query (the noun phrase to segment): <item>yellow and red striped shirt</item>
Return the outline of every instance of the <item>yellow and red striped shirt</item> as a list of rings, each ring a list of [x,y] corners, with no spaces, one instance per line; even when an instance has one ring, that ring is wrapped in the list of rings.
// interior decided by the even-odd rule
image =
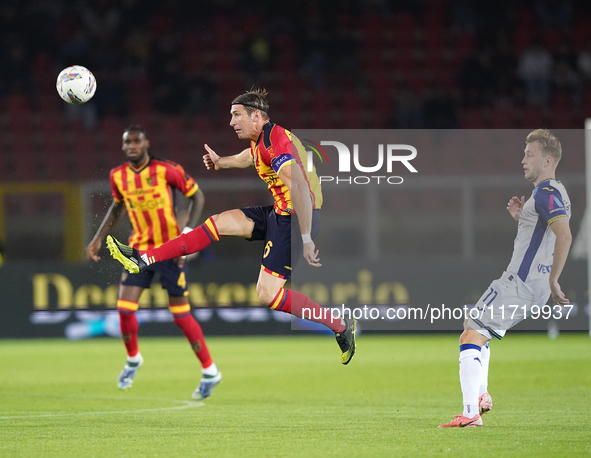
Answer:
[[[251,155],[258,173],[262,180],[266,182],[269,190],[273,196],[275,212],[282,215],[290,215],[293,210],[289,189],[279,178],[279,172],[287,164],[297,164],[305,177],[310,193],[313,209],[320,209],[323,201],[320,183],[315,169],[311,172],[307,172],[307,153],[300,140],[289,131],[268,121],[264,126],[256,142],[251,142]]]
[[[133,228],[133,232],[129,239],[129,245],[140,250],[152,249],[180,235],[180,230],[175,216],[174,188],[178,189],[188,198],[198,191],[198,184],[184,170],[180,165],[168,160],[162,160],[151,157],[147,164],[141,169],[136,171],[126,163],[110,171],[110,180],[113,199],[117,202],[124,202]]]

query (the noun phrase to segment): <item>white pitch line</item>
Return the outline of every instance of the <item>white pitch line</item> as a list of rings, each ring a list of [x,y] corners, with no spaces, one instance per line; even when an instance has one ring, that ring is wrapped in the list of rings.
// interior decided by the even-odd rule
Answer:
[[[202,407],[206,404],[202,402],[154,398],[125,398],[113,396],[81,395],[50,395],[46,397],[81,398],[96,399],[137,400],[163,402],[167,402],[182,403],[183,405],[171,407],[145,409],[127,410],[105,411],[76,412],[64,413],[55,412],[51,413],[22,415],[0,416],[0,420],[12,419],[35,418],[51,417],[72,416],[98,415],[121,414],[133,413],[135,414],[140,413],[164,411],[181,410],[198,407]]]

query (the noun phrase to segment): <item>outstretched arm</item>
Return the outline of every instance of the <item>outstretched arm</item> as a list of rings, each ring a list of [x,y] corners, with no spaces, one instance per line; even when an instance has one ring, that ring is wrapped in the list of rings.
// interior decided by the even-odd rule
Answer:
[[[221,157],[206,144],[204,146],[207,152],[203,157],[204,164],[208,170],[216,170],[232,168],[248,168],[254,166],[254,162],[250,152],[250,147],[235,155],[225,157]]]
[[[562,218],[551,223],[550,227],[556,236],[552,266],[549,279],[552,297],[557,305],[564,305],[570,303],[562,291],[558,281],[564,267],[572,241],[572,237],[569,225],[568,218]]]
[[[284,184],[288,187],[294,209],[298,217],[301,234],[305,237],[310,235],[312,227],[312,206],[309,189],[302,173],[298,166],[294,167],[290,164],[283,166],[279,172],[279,177]],[[321,267],[318,256],[319,251],[315,249],[315,243],[311,240],[303,242],[303,255],[310,266]]]
[[[87,259],[97,262],[101,259],[97,254],[97,253],[101,247],[103,238],[108,235],[111,230],[118,222],[125,211],[125,207],[123,203],[113,201],[104,218],[100,226],[92,240],[87,246],[86,251]]]

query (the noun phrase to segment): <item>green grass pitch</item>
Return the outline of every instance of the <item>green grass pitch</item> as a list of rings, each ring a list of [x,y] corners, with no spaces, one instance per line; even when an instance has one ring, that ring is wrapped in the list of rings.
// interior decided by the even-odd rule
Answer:
[[[120,392],[115,381],[124,363],[124,348],[118,340],[108,338],[87,341],[43,340],[0,341],[0,457],[162,456],[269,457],[485,456],[591,456],[591,339],[585,334],[563,334],[554,341],[541,334],[508,334],[503,342],[492,341],[489,388],[494,400],[494,411],[484,416],[484,428],[458,429],[437,429],[437,425],[448,421],[462,410],[458,376],[458,335],[363,335],[358,338],[358,352],[349,366],[341,366],[335,339],[323,336],[209,338],[210,349],[225,378],[205,403],[192,402],[190,397],[200,378],[199,367],[186,342],[180,338],[140,338],[140,347],[146,361],[129,392]]]

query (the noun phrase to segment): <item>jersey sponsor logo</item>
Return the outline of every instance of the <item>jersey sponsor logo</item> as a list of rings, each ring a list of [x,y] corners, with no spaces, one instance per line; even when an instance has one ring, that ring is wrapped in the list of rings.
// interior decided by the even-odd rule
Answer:
[[[130,208],[136,211],[147,211],[161,209],[166,207],[166,201],[163,197],[155,199],[147,200],[135,200],[129,199],[129,204]]]
[[[555,189],[553,188],[545,187],[541,189],[546,190],[547,190],[551,192],[555,191]]]
[[[551,269],[552,269],[552,264],[548,265],[540,264],[538,264],[537,269],[539,273],[546,274],[550,273]]]
[[[278,177],[276,176],[274,176],[266,175],[263,179],[268,185],[272,185],[276,183],[278,181]]]

